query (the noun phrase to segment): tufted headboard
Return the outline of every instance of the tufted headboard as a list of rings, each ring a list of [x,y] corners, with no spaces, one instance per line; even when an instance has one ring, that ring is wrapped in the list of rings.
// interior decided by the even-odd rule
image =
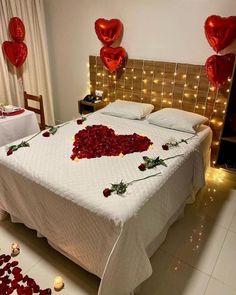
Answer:
[[[172,107],[201,114],[205,116],[209,119],[209,125],[213,131],[212,154],[212,161],[214,161],[217,154],[220,136],[224,118],[225,110],[227,103],[230,90],[230,79],[222,86],[218,89],[210,85],[205,72],[205,67],[202,65],[197,65],[158,61],[129,59],[124,67],[117,73],[110,74],[102,64],[100,57],[96,56],[89,56],[90,86],[91,93],[95,94],[95,90],[103,90],[103,97],[106,102],[111,102],[117,99],[149,103],[153,104],[156,110],[167,107]]]

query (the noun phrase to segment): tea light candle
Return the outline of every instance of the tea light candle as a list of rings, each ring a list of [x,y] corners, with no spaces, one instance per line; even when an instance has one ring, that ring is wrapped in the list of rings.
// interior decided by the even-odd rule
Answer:
[[[11,254],[14,256],[18,255],[20,252],[20,247],[18,243],[17,242],[13,242],[15,243],[12,243],[11,248]]]
[[[54,279],[54,289],[55,291],[59,291],[64,287],[64,283],[62,277],[58,276]]]

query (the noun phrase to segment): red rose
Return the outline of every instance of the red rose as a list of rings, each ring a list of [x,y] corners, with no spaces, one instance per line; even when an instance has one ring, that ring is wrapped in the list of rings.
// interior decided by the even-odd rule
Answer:
[[[163,144],[165,145],[162,145],[162,149],[165,150],[169,150],[169,146],[167,144]]]
[[[7,156],[11,155],[12,153],[13,155],[13,150],[10,148],[7,152]]]
[[[78,119],[77,122],[78,125],[81,125],[83,123],[83,119]]]
[[[144,163],[143,163],[138,166],[138,167],[140,171],[145,171],[146,169],[146,167]]]
[[[103,191],[103,195],[106,197],[110,196],[111,194],[111,190],[109,188],[105,188]]]
[[[47,137],[51,136],[50,135],[50,132],[49,131],[44,131],[46,132],[42,133],[42,136]]]

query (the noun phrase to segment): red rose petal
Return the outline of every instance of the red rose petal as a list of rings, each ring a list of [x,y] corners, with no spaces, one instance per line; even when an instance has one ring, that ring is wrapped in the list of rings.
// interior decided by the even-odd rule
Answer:
[[[14,275],[19,274],[22,270],[22,269],[18,267],[14,267],[12,271],[13,276]]]
[[[11,267],[14,267],[18,265],[20,263],[17,261],[12,261],[11,263]]]
[[[4,260],[4,262],[8,262],[11,258],[11,256],[9,255],[5,255]]]

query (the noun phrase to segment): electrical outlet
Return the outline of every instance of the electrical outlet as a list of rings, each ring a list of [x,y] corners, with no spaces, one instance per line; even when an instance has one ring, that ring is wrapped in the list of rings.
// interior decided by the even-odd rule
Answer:
[[[103,95],[103,91],[99,90],[97,90],[96,89],[95,94],[97,97],[102,97]]]

